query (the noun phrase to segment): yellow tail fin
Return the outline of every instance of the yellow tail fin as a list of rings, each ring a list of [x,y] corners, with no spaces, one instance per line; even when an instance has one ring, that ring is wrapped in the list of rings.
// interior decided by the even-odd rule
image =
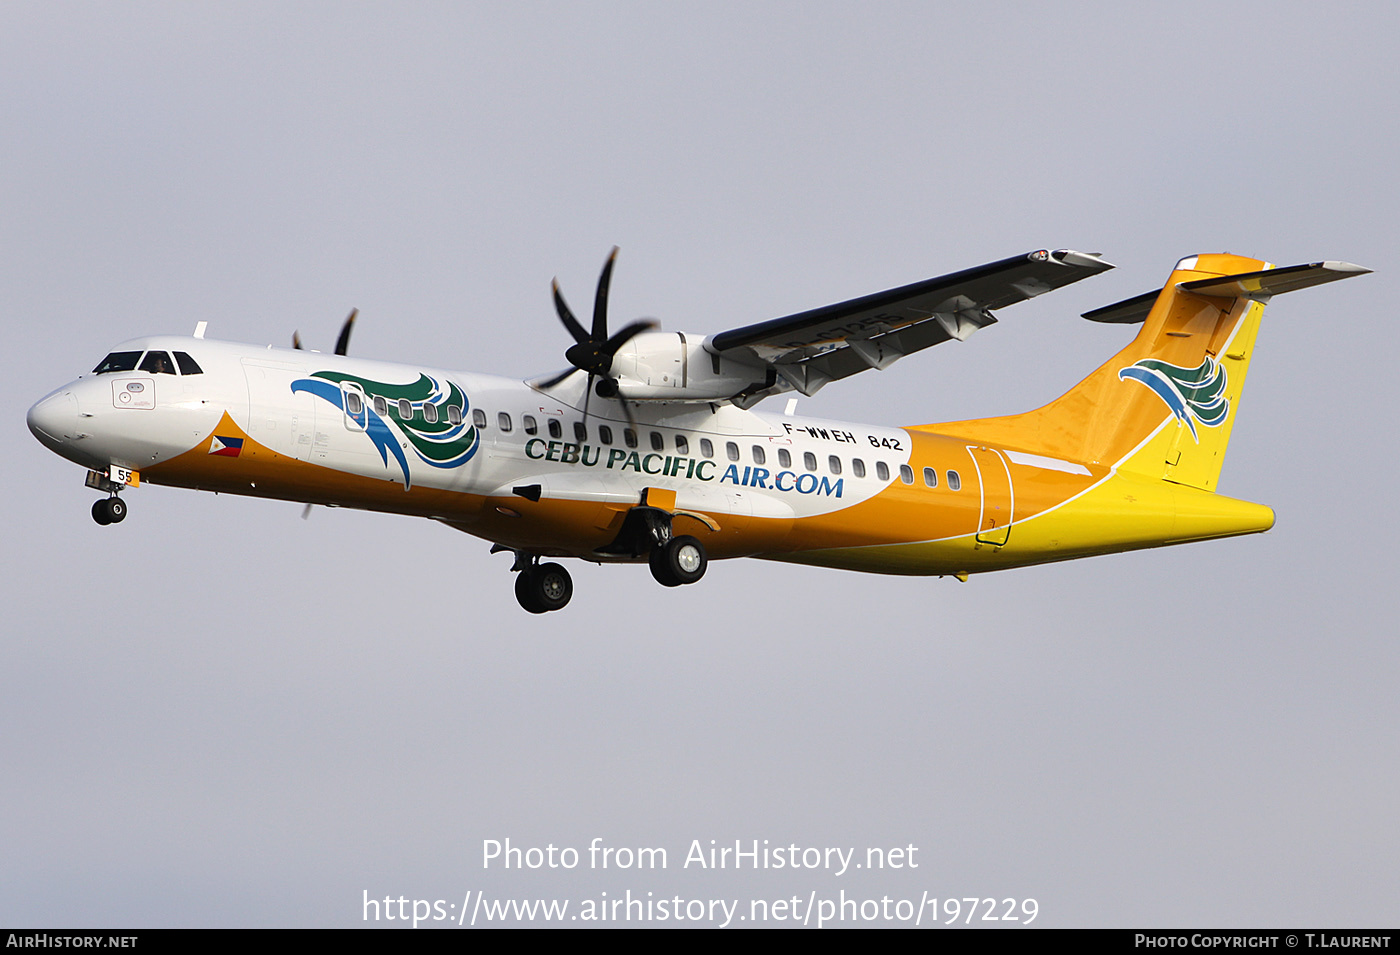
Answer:
[[[1261,261],[1228,254],[1202,254],[1179,261],[1162,290],[1086,313],[1085,318],[1111,322],[1143,322],[1143,328],[1130,344],[1067,393],[1040,409],[1018,415],[923,426],[918,428],[1078,461],[1102,464],[1206,490],[1215,490],[1266,301],[1273,295],[1370,271],[1345,263],[1327,262],[1276,269]]]

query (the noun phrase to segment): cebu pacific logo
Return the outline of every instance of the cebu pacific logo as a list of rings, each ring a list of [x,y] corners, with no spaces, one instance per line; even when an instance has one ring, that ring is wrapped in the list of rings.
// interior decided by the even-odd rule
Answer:
[[[479,434],[469,422],[467,397],[460,387],[449,381],[445,383],[425,374],[409,384],[393,384],[330,371],[320,371],[291,383],[291,391],[317,395],[341,410],[349,426],[363,431],[379,452],[386,466],[391,453],[402,471],[406,487],[410,485],[409,462],[404,452],[405,444],[423,464],[442,469],[459,467],[471,459],[479,445]]]
[[[1186,368],[1155,359],[1145,359],[1119,370],[1119,380],[1132,379],[1144,384],[1162,399],[1177,418],[1189,426],[1194,440],[1199,441],[1196,422],[1208,427],[1220,426],[1227,419],[1229,412],[1229,402],[1225,395],[1227,384],[1227,372],[1213,356],[1207,355],[1202,363],[1194,368]]]

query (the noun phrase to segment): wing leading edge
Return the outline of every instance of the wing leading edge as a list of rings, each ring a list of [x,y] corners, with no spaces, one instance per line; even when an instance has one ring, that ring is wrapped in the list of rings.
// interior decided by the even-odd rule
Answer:
[[[907,354],[954,339],[964,341],[973,331],[997,321],[992,311],[1068,285],[1114,267],[1096,255],[1065,250],[1041,250],[840,303],[716,334],[704,345],[712,354],[751,366],[767,366],[770,382],[734,399],[745,407],[768,395],[793,388],[809,397],[827,383],[870,369],[883,369]]]

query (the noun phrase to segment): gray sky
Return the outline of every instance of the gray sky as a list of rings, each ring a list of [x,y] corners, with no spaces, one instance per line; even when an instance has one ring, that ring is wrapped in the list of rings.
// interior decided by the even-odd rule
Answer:
[[[991,896],[1038,899],[1041,926],[1385,926],[1400,922],[1394,477],[1399,463],[1388,419],[1399,398],[1387,270],[1396,257],[1396,12],[1391,4],[991,4],[947,13],[931,4],[228,4],[6,4],[0,14],[0,304],[14,371],[2,378],[10,512],[0,550],[0,924],[68,926],[358,926],[363,895],[458,900],[467,892],[580,899],[607,891],[706,898]],[[23,410],[128,337],[210,326],[210,337],[328,347],[349,308],[361,308],[353,353],[523,376],[561,368],[567,339],[548,302],[551,276],[584,303],[610,245],[621,245],[611,312],[706,334],[1047,246],[1101,251],[1119,270],[1003,312],[995,327],[802,400],[801,413],[895,425],[1024,411],[1058,395],[1121,346],[1132,331],[1081,322],[1079,312],[1157,287],[1179,256],[1224,249],[1284,264],[1344,258],[1378,273],[1271,303],[1220,490],[1276,508],[1269,535],[953,580],[879,577],[750,561],[715,563],[700,586],[665,590],[641,567],[576,566],[572,606],[538,619],[516,607],[506,556],[428,521],[245,500],[156,487],[136,490],[124,525],[95,526],[81,470],[44,450],[24,428]],[[850,847],[917,845],[919,869],[847,873],[681,869],[691,839]],[[665,873],[482,871],[482,840],[584,848],[597,835],[610,845],[667,847]]]

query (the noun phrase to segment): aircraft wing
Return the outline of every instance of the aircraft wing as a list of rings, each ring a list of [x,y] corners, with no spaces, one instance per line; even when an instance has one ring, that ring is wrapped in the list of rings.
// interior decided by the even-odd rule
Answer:
[[[809,396],[827,383],[871,368],[882,369],[905,355],[953,339],[964,340],[977,329],[997,321],[991,312],[1113,268],[1095,254],[1041,250],[828,306],[716,334],[705,343],[708,351],[748,365],[766,366],[771,370],[769,386],[752,390],[746,397],[753,400],[791,387]]]

